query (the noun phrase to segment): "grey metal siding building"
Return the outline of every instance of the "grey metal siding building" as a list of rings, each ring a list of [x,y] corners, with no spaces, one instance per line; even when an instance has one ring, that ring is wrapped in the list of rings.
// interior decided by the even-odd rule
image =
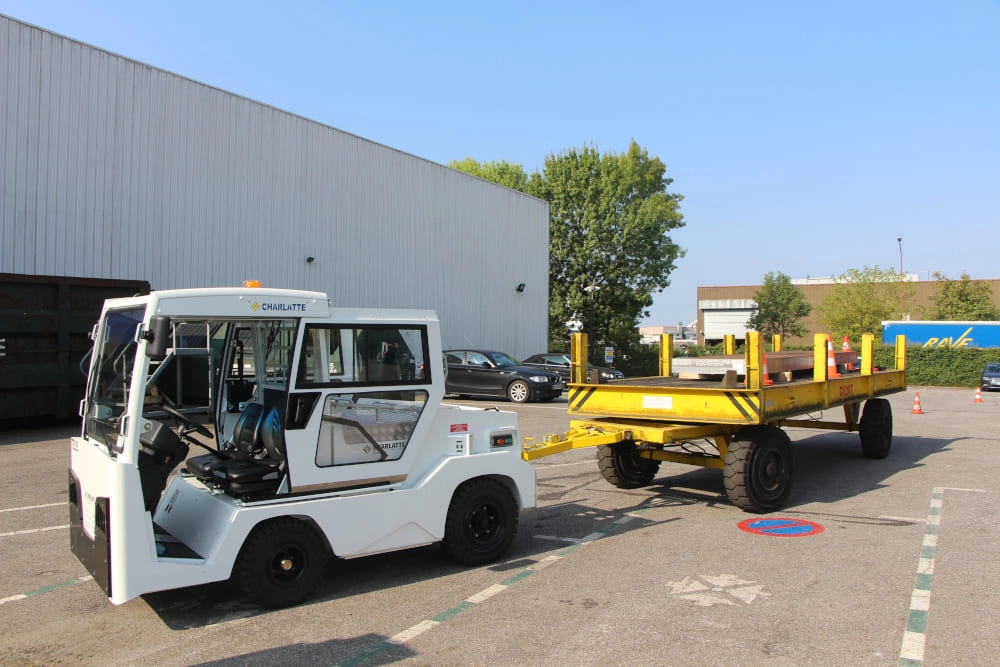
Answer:
[[[268,286],[323,290],[342,306],[432,308],[438,312],[446,346],[483,345],[521,357],[546,349],[548,313],[548,203],[280,110],[81,43],[0,15],[0,272],[28,274],[147,280],[154,289],[241,284],[246,279],[258,279]]]

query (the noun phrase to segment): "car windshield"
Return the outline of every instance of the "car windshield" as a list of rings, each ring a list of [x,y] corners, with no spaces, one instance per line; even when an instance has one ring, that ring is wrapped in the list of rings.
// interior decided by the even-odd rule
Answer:
[[[510,366],[518,366],[517,362],[507,355],[503,353],[495,352],[488,352],[486,354],[491,361],[497,366],[501,367]]]
[[[985,372],[990,373],[1000,373],[1000,363],[989,363],[986,367]]]

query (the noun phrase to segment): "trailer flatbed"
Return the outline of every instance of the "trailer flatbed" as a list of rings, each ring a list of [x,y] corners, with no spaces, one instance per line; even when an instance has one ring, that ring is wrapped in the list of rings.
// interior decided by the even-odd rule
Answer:
[[[863,456],[882,459],[888,455],[892,436],[891,408],[883,396],[905,390],[905,338],[896,341],[895,368],[881,371],[872,366],[874,336],[863,336],[860,369],[850,371],[833,350],[828,336],[817,333],[812,357],[812,375],[783,382],[770,380],[760,333],[748,333],[742,380],[732,368],[721,379],[685,379],[672,374],[672,342],[662,343],[661,376],[629,379],[605,384],[584,383],[587,344],[585,334],[575,334],[571,356],[573,363],[567,410],[573,418],[569,432],[548,435],[540,441],[526,438],[521,457],[531,460],[571,449],[597,446],[600,469],[608,481],[622,488],[633,488],[651,483],[662,460],[723,469],[729,500],[747,511],[768,512],[781,508],[791,488],[792,474],[791,443],[781,427],[794,426],[805,428],[859,431]],[[841,407],[843,421],[824,420],[823,411]]]

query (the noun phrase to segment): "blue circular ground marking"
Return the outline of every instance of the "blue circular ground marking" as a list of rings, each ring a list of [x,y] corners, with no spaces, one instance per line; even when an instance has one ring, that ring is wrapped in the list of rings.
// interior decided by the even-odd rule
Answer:
[[[737,524],[739,529],[754,534],[779,537],[799,537],[815,535],[824,532],[824,527],[816,523],[799,519],[774,517],[756,518],[743,520]]]

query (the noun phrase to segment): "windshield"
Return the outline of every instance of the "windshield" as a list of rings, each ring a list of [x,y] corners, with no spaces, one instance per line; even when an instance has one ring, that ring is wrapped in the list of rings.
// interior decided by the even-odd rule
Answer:
[[[516,366],[519,364],[506,354],[497,352],[486,353],[489,358],[495,365],[500,367],[511,366]]]
[[[990,373],[1000,373],[1000,363],[991,363],[986,366],[985,372]]]
[[[136,331],[144,316],[144,306],[108,312],[99,333],[99,341],[95,347],[96,356],[88,384],[88,410],[85,420],[85,434],[98,440],[110,447],[119,433],[121,419],[127,409],[128,395],[135,360],[136,340]]]

